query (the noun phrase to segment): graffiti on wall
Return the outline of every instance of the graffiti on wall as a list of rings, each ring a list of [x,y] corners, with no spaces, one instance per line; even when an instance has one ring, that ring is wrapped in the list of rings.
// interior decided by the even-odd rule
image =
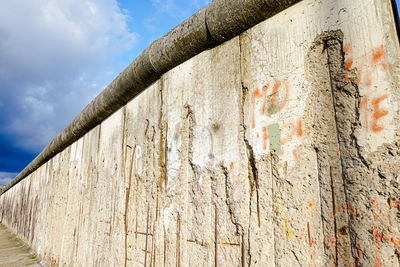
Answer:
[[[291,163],[289,167],[293,167],[299,159],[299,156],[297,147],[300,143],[300,139],[303,135],[302,118],[290,113],[287,107],[291,96],[289,82],[278,80],[272,80],[261,87],[261,89],[257,88],[251,93],[251,134],[255,140],[256,149],[263,154],[276,154],[286,159]],[[281,163],[279,167],[283,166]]]
[[[347,82],[352,75],[355,83],[359,87],[361,98],[359,107],[360,113],[360,121],[362,129],[359,134],[361,145],[368,147],[373,151],[384,142],[388,142],[394,138],[394,127],[392,124],[397,108],[395,100],[391,92],[391,85],[390,76],[388,70],[388,66],[387,57],[383,45],[378,46],[369,51],[363,56],[355,58],[353,54],[356,54],[352,50],[351,44],[345,44],[342,51],[345,55],[345,66],[346,70],[344,81]],[[352,72],[352,67],[356,72]]]
[[[384,266],[382,264],[381,251],[381,247],[384,242],[394,247],[394,252],[400,257],[400,238],[394,234],[390,226],[394,224],[389,220],[393,216],[397,216],[399,210],[400,205],[400,201],[394,201],[389,197],[387,201],[389,207],[388,212],[381,203],[380,205],[376,199],[371,199],[371,212],[373,224],[369,232],[373,237],[375,241],[375,266],[378,267]]]

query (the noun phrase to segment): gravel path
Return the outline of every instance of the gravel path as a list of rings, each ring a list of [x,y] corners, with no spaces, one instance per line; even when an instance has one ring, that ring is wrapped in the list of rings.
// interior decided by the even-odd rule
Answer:
[[[29,247],[13,234],[5,227],[0,223],[0,267],[27,266],[41,266],[33,253]]]

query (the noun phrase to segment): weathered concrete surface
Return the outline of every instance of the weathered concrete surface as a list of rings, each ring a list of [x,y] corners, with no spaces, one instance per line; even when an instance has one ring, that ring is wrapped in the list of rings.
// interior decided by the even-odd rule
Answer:
[[[95,98],[59,135],[55,137],[46,148],[5,187],[2,192],[7,190],[35,171],[54,156],[72,144],[107,118],[161,77],[161,75],[201,52],[220,44],[236,36],[265,19],[266,19],[301,0],[245,0],[212,0],[214,1],[183,22],[161,38],[155,41],[146,49]]]
[[[207,50],[169,71],[137,97],[5,193],[0,198],[0,220],[15,231],[51,266],[305,266],[400,266],[400,155],[399,103],[400,49],[388,0],[321,1],[306,0],[257,25],[220,46]]]
[[[36,255],[32,252],[30,248],[20,240],[13,234],[6,229],[1,223],[0,225],[0,266],[7,267],[11,267],[16,266],[14,267],[25,266],[41,266],[36,258]]]

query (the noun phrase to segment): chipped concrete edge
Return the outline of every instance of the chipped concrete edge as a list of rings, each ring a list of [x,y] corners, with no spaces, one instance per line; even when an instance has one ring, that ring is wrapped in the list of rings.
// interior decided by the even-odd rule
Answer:
[[[155,41],[147,48],[94,99],[60,134],[51,141],[49,145],[0,192],[1,195],[37,169],[57,154],[66,148],[99,124],[161,77],[161,75],[196,55],[229,40],[264,20],[302,0],[214,0],[161,38]]]

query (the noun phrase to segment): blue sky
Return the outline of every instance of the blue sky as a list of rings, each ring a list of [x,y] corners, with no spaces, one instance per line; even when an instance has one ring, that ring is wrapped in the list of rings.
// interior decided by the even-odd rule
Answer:
[[[399,28],[400,26],[400,0],[395,0],[393,1],[395,6],[397,7],[395,7],[397,10],[397,24]],[[400,33],[400,29],[398,29],[398,33]]]
[[[3,1],[0,10],[0,184],[6,184],[13,178],[98,94],[142,51],[153,41],[163,35],[212,0],[36,0]]]
[[[36,155],[99,93],[142,51],[153,41],[162,36],[185,19],[210,2],[210,0],[88,0],[15,0],[3,1],[0,10],[0,184],[6,184],[31,162]]]

